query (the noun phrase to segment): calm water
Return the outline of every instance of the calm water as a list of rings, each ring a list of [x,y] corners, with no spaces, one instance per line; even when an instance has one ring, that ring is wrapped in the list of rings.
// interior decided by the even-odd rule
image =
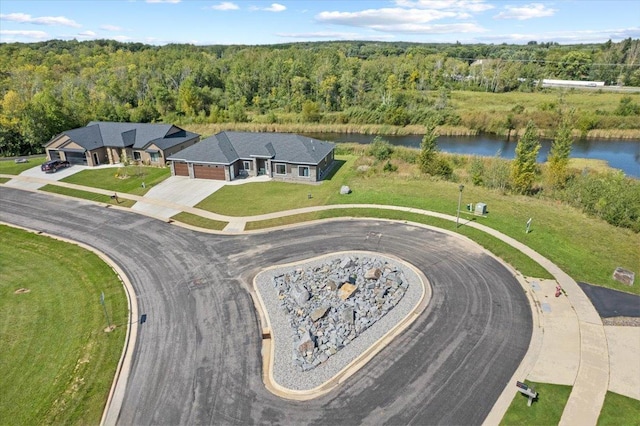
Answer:
[[[606,160],[611,167],[623,170],[626,175],[640,178],[640,141],[616,140],[601,140],[594,139],[588,140],[574,141],[571,157]],[[517,141],[513,140],[507,142],[504,138],[488,135],[464,137],[440,136],[437,141],[439,148],[443,152],[484,156],[495,156],[499,154],[502,158],[514,158]],[[317,139],[338,142],[353,142],[367,144],[371,142],[375,136],[369,135],[334,133],[307,134]],[[382,136],[393,145],[419,148],[421,143],[422,135],[397,136]],[[538,158],[539,163],[547,160],[552,140],[541,140],[541,148]]]

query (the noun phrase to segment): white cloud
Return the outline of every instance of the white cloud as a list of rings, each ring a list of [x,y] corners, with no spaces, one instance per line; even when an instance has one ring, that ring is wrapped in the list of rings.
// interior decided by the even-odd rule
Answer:
[[[51,16],[37,17],[32,17],[31,15],[22,13],[12,13],[10,14],[0,14],[0,20],[22,23],[26,23],[40,25],[53,25],[66,26],[78,28],[82,26],[71,19],[61,16],[55,17]]]
[[[544,5],[539,3],[533,3],[519,7],[515,6],[505,6],[505,10],[493,17],[496,19],[507,19],[526,20],[534,18],[553,16],[557,10],[548,8]]]
[[[631,27],[631,28],[597,30],[567,31],[561,31],[542,33],[518,33],[494,35],[483,37],[483,41],[488,42],[525,43],[529,41],[548,42],[555,42],[563,44],[586,43],[601,43],[610,39],[615,42],[630,38],[636,38],[640,37],[640,27]]]
[[[89,30],[88,31],[84,31],[79,33],[78,34],[79,37],[88,38],[94,37],[98,34],[94,32]]]
[[[12,36],[24,37],[32,39],[35,39],[39,40],[48,38],[50,36],[46,32],[42,31],[17,30],[16,30],[0,30],[0,36],[10,36],[11,38],[15,38]]]
[[[132,39],[131,37],[122,35],[120,35],[112,37],[112,39],[117,40],[115,41],[126,42],[131,41]]]
[[[357,12],[322,12],[315,17],[318,21],[327,23],[362,27],[381,26],[381,27],[407,23],[413,23],[418,24],[446,18],[452,18],[457,16],[455,12],[431,10],[394,8],[383,8],[381,9],[370,9]]]
[[[100,26],[100,30],[101,29],[108,31],[116,32],[121,31],[124,29],[118,26],[106,24],[107,25],[104,25]]]
[[[321,23],[366,28],[382,32],[397,32],[419,34],[443,34],[449,32],[462,32],[469,33],[487,31],[473,19],[475,15],[495,7],[484,0],[394,0],[394,7],[361,10],[353,12],[327,11],[321,12],[315,16],[316,21]],[[442,23],[433,24],[437,21],[442,21]]]
[[[270,7],[266,8],[265,8],[262,10],[273,12],[281,12],[287,9],[285,6],[277,3],[273,3]]]
[[[272,6],[266,7],[250,6],[249,9],[251,11],[260,11],[277,12],[281,12],[287,9],[285,6],[277,3],[274,3],[270,5]]]
[[[380,31],[391,32],[413,33],[416,34],[437,34],[460,33],[481,33],[487,31],[485,28],[473,23],[457,23],[452,24],[437,24],[433,25],[415,24],[403,24],[395,26],[390,26],[383,28],[378,28],[374,27],[372,28]]]
[[[398,6],[408,8],[433,9],[447,9],[471,12],[482,12],[487,10],[494,9],[493,5],[489,4],[484,0],[406,0],[396,0],[395,3]]]
[[[223,2],[217,5],[211,6],[211,9],[218,10],[222,11],[235,10],[239,9],[239,6],[231,2]]]
[[[375,35],[366,35],[350,32],[328,32],[318,31],[320,32],[296,33],[276,33],[276,35],[280,37],[302,39],[318,39],[341,40],[367,40],[382,41],[395,39],[394,35],[373,34]]]

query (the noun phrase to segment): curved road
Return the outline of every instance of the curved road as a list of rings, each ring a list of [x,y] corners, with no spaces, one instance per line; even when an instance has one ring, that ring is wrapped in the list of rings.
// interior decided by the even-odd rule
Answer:
[[[120,424],[423,424],[478,424],[483,421],[526,353],[531,335],[532,322],[529,304],[519,283],[498,261],[474,246],[442,233],[400,223],[362,220],[343,220],[251,235],[227,236],[199,233],[130,212],[103,207],[87,202],[0,187],[0,220],[82,242],[107,254],[125,271],[136,291],[140,313],[147,313],[147,322],[140,326],[123,405],[118,420]],[[415,265],[429,278],[434,292],[429,307],[412,325],[361,370],[330,394],[302,403],[281,399],[268,392],[262,383],[260,327],[249,291],[252,278],[263,267],[342,250],[367,250],[393,254]]]

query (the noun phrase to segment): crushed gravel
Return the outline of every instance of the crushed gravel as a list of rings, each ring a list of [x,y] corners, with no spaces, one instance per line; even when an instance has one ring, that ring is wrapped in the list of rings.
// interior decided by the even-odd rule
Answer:
[[[314,389],[328,381],[355,360],[401,321],[416,307],[424,293],[424,288],[418,275],[412,267],[402,261],[378,253],[366,252],[350,252],[346,253],[337,253],[293,264],[271,268],[259,273],[255,279],[255,286],[261,298],[270,322],[274,352],[272,374],[276,383],[288,389],[302,391]],[[274,276],[278,276],[296,269],[319,266],[325,262],[344,257],[346,255],[371,257],[392,264],[402,271],[409,284],[407,291],[398,304],[383,317],[325,362],[311,370],[302,372],[294,363],[292,353],[295,331],[291,328],[287,314],[282,307],[272,280]]]

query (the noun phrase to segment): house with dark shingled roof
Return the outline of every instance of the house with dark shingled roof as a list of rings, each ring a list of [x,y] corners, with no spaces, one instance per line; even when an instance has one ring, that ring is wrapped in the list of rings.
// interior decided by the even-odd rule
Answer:
[[[52,138],[45,146],[48,160],[66,160],[73,164],[92,166],[130,162],[135,162],[150,165],[165,166],[167,157],[192,145],[199,141],[201,135],[184,130],[172,124],[139,123],[98,122],[90,122],[87,126],[66,131]]]
[[[175,154],[168,158],[171,163],[172,175],[229,181],[242,177],[265,175],[275,179],[305,182],[316,182],[322,180],[333,164],[335,144],[295,134],[281,133],[229,132],[223,131]]]

